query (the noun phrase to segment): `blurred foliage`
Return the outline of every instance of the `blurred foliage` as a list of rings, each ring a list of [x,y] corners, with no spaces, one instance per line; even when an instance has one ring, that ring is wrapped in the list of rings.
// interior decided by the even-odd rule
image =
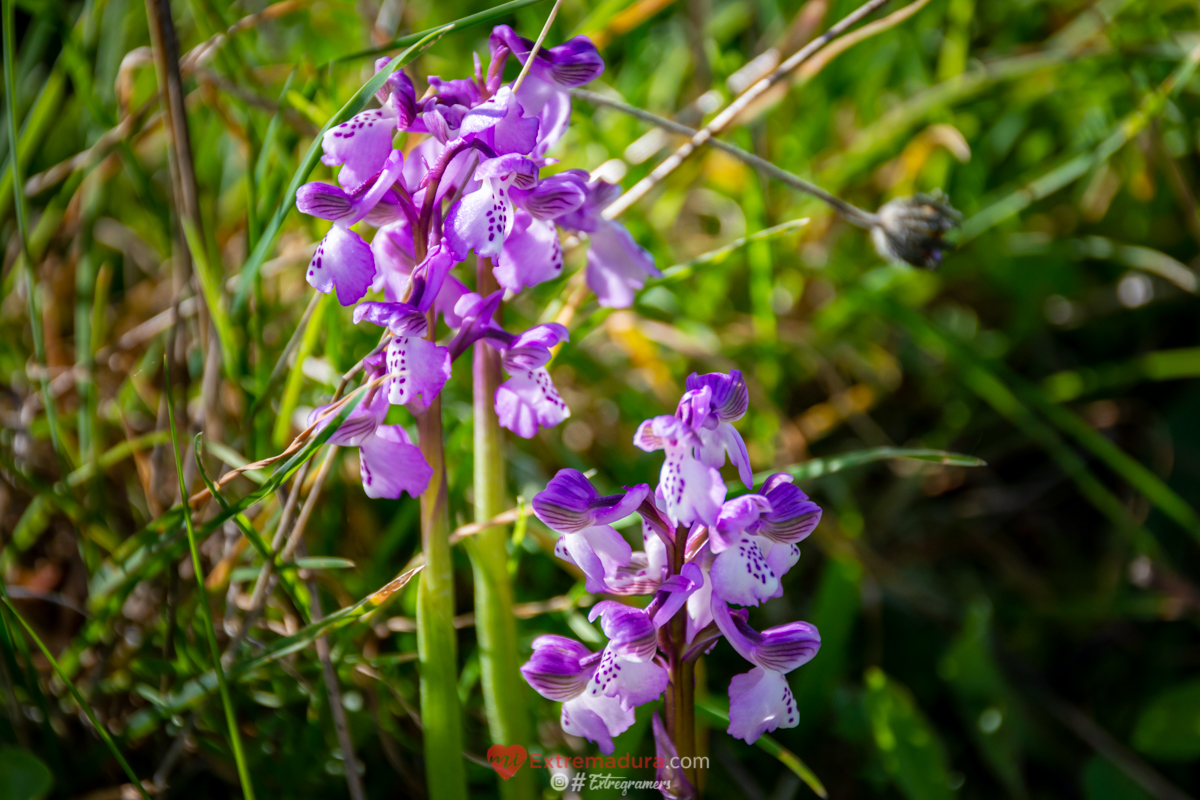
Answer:
[[[750,613],[756,627],[808,618],[823,632],[821,655],[791,676],[802,725],[773,736],[838,797],[1126,800],[1200,790],[1198,506],[1200,502],[1200,225],[1195,196],[1200,167],[1200,11],[1184,0],[931,0],[910,19],[861,42],[757,107],[725,138],[869,210],[894,197],[942,187],[965,216],[961,246],[937,273],[881,263],[862,231],[719,151],[700,151],[622,218],[665,269],[777,224],[812,219],[648,287],[630,310],[607,313],[585,300],[553,371],[572,418],[529,441],[508,441],[510,495],[528,500],[560,466],[594,469],[605,486],[656,481],[659,459],[632,447],[636,424],[672,408],[688,372],[743,368],[751,384],[751,411],[741,424],[756,470],[794,467],[826,514],[780,600]],[[237,781],[197,613],[195,585],[175,503],[162,370],[181,248],[145,7],[134,0],[22,0],[16,12],[17,159],[28,188],[31,251],[46,365],[37,365],[8,165],[0,178],[0,228],[7,243],[0,292],[0,570],[18,609],[37,629],[142,777],[167,780],[171,797],[229,797]],[[241,310],[233,305],[238,279],[318,130],[370,77],[372,59],[357,53],[484,9],[466,2],[415,0],[176,0],[171,7],[183,54],[245,17],[248,22],[184,70],[202,227],[189,244],[201,278],[180,303],[191,430],[205,430],[210,474],[277,453],[376,339],[334,302],[318,301],[292,358],[281,360],[313,295],[302,274],[323,222],[288,213]],[[400,573],[419,546],[417,501],[372,501],[362,495],[354,453],[340,450],[307,528],[300,570],[286,569],[230,679],[252,773],[263,797],[343,796],[347,789],[309,619],[308,575],[335,611],[324,623],[369,796],[423,795],[412,584],[380,607],[358,604]],[[858,5],[850,0],[565,0],[548,41],[590,33],[609,64],[594,90],[695,127],[744,87],[752,59],[791,52]],[[54,798],[113,788],[125,779],[62,682],[7,614],[0,629],[0,793],[27,798],[48,790],[30,751],[54,773]],[[600,641],[582,609],[594,601],[553,556],[553,535],[523,518],[510,545],[522,652],[546,631]],[[679,141],[615,110],[578,103],[555,168],[585,168],[632,186]],[[218,633],[245,608],[262,558],[242,532],[272,530],[281,509],[264,489],[237,524],[210,525],[214,504],[198,518]],[[809,792],[783,758],[730,738],[715,724],[702,737],[713,766],[702,781],[709,796],[792,797]],[[470,370],[461,363],[443,394],[452,522],[471,519]],[[462,693],[470,753],[487,751],[467,552],[456,547]],[[489,32],[486,25],[449,33],[408,68],[416,79],[467,75]],[[985,459],[985,469],[905,459],[810,472],[808,460],[886,446],[951,450]],[[569,276],[527,292],[505,308],[513,326],[553,316],[567,299]],[[558,728],[557,706],[526,692],[542,752],[585,752]],[[697,671],[713,705],[743,661],[721,644]],[[502,19],[533,38],[550,8],[536,2]],[[652,751],[647,714],[616,747],[619,753]],[[472,795],[495,796],[495,774],[468,761]],[[63,447],[53,450],[41,382],[55,398]],[[245,498],[268,478],[252,471],[226,489]],[[197,314],[200,292],[221,313]],[[0,159],[14,156],[4,127]]]

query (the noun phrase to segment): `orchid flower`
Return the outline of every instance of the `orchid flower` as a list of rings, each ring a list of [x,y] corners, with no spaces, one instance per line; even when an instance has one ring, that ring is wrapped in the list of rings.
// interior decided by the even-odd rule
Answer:
[[[375,277],[376,269],[371,248],[351,227],[366,217],[392,187],[403,168],[404,161],[402,152],[390,149],[370,189],[361,183],[355,193],[349,193],[333,185],[317,182],[307,183],[297,191],[296,203],[300,212],[333,221],[333,225],[320,243],[309,265],[306,276],[310,285],[325,294],[336,291],[339,302],[344,306],[353,304],[366,294]]]
[[[780,578],[798,561],[798,544],[816,528],[822,511],[783,472],[770,476],[756,492],[725,500],[725,487],[715,467],[723,465],[727,454],[749,487],[753,480],[745,445],[730,423],[746,413],[749,398],[740,372],[690,376],[675,415],[646,419],[635,434],[635,444],[646,451],[665,450],[666,459],[654,494],[644,485],[626,489],[625,493],[602,497],[580,471],[562,469],[533,500],[534,512],[543,523],[561,534],[554,553],[584,572],[586,591],[620,596],[653,595],[643,610],[608,600],[594,605],[589,619],[601,618],[609,643],[600,655],[564,637],[544,636],[534,641],[534,655],[522,670],[530,684],[547,698],[564,701],[561,719],[564,731],[592,739],[604,753],[612,752],[612,738],[632,725],[632,706],[655,699],[668,683],[692,678],[681,666],[712,650],[723,636],[754,668],[730,681],[730,734],[752,743],[765,732],[798,724],[799,714],[785,674],[815,657],[821,640],[814,625],[797,621],[758,633],[748,625],[748,610],[729,607],[756,605],[782,593]],[[654,719],[657,752],[665,759],[679,752],[677,736],[694,736],[685,714],[675,713],[671,729]],[[635,510],[643,517],[643,549],[635,552],[611,524]],[[684,769],[663,769],[666,797],[695,797],[695,789]]]
[[[480,339],[486,339],[499,350],[503,367],[511,377],[497,388],[494,407],[501,426],[524,438],[531,438],[543,427],[553,427],[569,417],[570,411],[558,393],[545,366],[550,360],[554,347],[567,340],[569,334],[565,326],[555,323],[537,325],[516,336],[507,332],[494,321],[494,315],[503,294],[498,291],[484,299],[473,293],[462,295],[455,307],[455,312],[462,320],[462,326],[450,348],[454,357]]]
[[[729,734],[752,744],[764,733],[781,728],[796,727],[800,715],[784,674],[810,661],[820,648],[820,637],[816,628],[807,622],[796,621],[758,633],[749,626],[745,609],[731,612],[724,602],[714,599],[712,611],[717,627],[738,653],[756,666],[749,672],[735,676],[729,686],[730,712]]]
[[[565,732],[595,741],[602,753],[611,754],[614,748],[612,739],[633,725],[635,707],[657,699],[668,686],[668,671],[654,660],[654,627],[642,612],[616,613],[601,603],[594,607],[590,616],[604,614],[603,629],[613,638],[600,653],[593,653],[580,643],[562,636],[543,635],[533,641],[533,657],[520,669],[526,680],[544,698],[562,702],[561,723]]]
[[[375,390],[352,412],[327,441],[331,445],[357,447],[363,488],[368,497],[397,499],[405,492],[414,497],[420,496],[427,486],[433,471],[401,425],[383,425],[389,406],[383,393]],[[321,416],[328,406],[313,409],[308,418],[308,424],[319,423],[319,427],[326,427],[335,415],[330,415],[322,421]]]
[[[620,495],[600,496],[588,479],[575,469],[562,469],[532,501],[535,515],[548,527],[563,535],[556,546],[556,553],[577,566],[586,574],[588,592],[607,592],[606,576],[629,564],[632,552],[630,545],[610,524],[632,514],[649,494],[649,487],[643,484],[633,487]]]

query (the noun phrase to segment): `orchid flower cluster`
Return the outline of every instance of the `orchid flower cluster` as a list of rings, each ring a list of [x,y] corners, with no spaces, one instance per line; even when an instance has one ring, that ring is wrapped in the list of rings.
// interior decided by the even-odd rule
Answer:
[[[794,622],[759,632],[749,626],[747,608],[782,595],[781,579],[800,557],[797,545],[817,527],[822,510],[783,473],[773,474],[754,492],[748,452],[733,424],[748,411],[748,390],[740,371],[727,374],[690,375],[675,414],[646,420],[637,431],[634,444],[646,451],[666,451],[658,486],[652,494],[646,484],[626,488],[623,494],[602,497],[581,472],[562,469],[533,500],[533,511],[542,522],[560,534],[555,554],[583,571],[588,592],[624,597],[650,596],[645,608],[605,599],[592,608],[589,619],[599,619],[608,642],[601,652],[592,652],[579,642],[557,635],[543,635],[533,642],[534,653],[521,669],[530,685],[544,697],[562,702],[562,730],[595,741],[604,754],[613,752],[613,738],[633,725],[635,707],[658,699],[671,683],[692,678],[683,668],[714,648],[722,636],[753,668],[731,679],[728,734],[752,743],[766,732],[798,725],[798,712],[785,675],[813,658],[821,645],[817,629],[807,622]],[[641,517],[644,550],[635,552],[612,524],[636,511]],[[727,500],[725,484],[718,470],[728,458],[751,493]],[[666,737],[657,736],[660,752],[673,754],[686,732],[668,722]],[[671,721],[673,696],[667,697],[667,718]]]
[[[418,101],[412,80],[400,70],[391,73],[377,94],[379,105],[324,133],[322,163],[339,169],[336,185],[312,181],[297,191],[297,207],[304,213],[333,222],[306,270],[307,281],[321,293],[335,293],[342,306],[356,305],[352,319],[386,328],[391,337],[385,350],[363,361],[368,378],[382,380],[329,441],[359,448],[363,486],[368,496],[397,498],[406,491],[415,496],[425,490],[432,471],[400,425],[383,425],[389,405],[403,405],[416,415],[428,408],[451,375],[451,363],[477,341],[496,347],[509,378],[496,390],[495,407],[501,426],[526,439],[570,416],[546,369],[554,347],[568,339],[562,324],[540,324],[514,335],[495,321],[501,298],[562,275],[563,259],[559,229],[589,240],[586,279],[602,306],[628,307],[648,276],[658,275],[653,259],[619,223],[603,219],[601,212],[621,190],[576,169],[543,176],[541,171],[557,162],[545,154],[565,133],[571,114],[570,88],[588,83],[602,73],[605,65],[591,41],[581,36],[532,54],[534,45],[507,26],[497,26],[488,40],[491,59],[486,76],[476,56],[474,78],[447,80],[429,77],[429,91]],[[471,255],[488,260],[499,289],[483,297],[452,274]],[[527,72],[516,89],[501,80],[510,54]],[[406,153],[392,145],[402,131],[419,142]],[[444,345],[432,340],[439,318],[452,331]],[[361,223],[377,228],[369,244],[355,229]],[[383,57],[375,63],[377,73],[391,62]],[[360,302],[370,291],[383,299]]]

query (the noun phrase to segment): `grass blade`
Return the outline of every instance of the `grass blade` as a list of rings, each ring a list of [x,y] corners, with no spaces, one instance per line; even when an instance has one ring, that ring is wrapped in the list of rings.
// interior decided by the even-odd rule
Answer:
[[[951,466],[966,467],[977,467],[986,466],[986,462],[973,456],[932,449],[889,447],[879,447],[822,458],[817,458],[779,470],[773,470],[755,474],[754,479],[756,484],[764,480],[772,474],[781,471],[789,473],[797,480],[808,480],[850,468],[878,461],[897,459],[914,459]]]
[[[325,132],[359,113],[392,73],[409,63],[428,49],[456,25],[452,23],[436,29],[424,36],[398,57],[393,59],[360,88],[343,107],[326,122],[311,143],[270,221],[264,230],[255,248],[238,277],[239,282],[232,308],[232,315],[239,315],[244,309],[248,294],[260,269],[278,234],[284,220],[294,205],[297,192],[318,162],[322,151],[322,138]]]
[[[816,794],[822,798],[827,798],[828,794],[823,784],[815,774],[801,759],[770,736],[763,734],[754,744],[776,758],[796,775]],[[711,724],[719,726],[726,726],[730,723],[728,713],[705,701],[696,701],[696,714]]]
[[[144,800],[151,800],[150,796],[118,748],[105,727],[98,721],[93,710],[75,685],[61,668],[58,662],[45,644],[28,623],[20,614],[12,603],[4,584],[0,580],[0,597],[9,610],[37,645],[60,679],[68,689],[79,706],[86,714],[94,729],[98,733],[114,756],[123,770]]]
[[[182,464],[182,460],[173,410],[173,402],[167,402],[173,451],[182,502],[182,509],[189,547],[199,598],[199,609],[224,708],[232,752],[236,762],[238,774],[245,800],[254,800],[253,786],[246,763],[235,713],[221,661],[221,653],[218,646],[194,528]],[[164,357],[164,369],[166,373],[166,391],[170,391],[169,357]]]

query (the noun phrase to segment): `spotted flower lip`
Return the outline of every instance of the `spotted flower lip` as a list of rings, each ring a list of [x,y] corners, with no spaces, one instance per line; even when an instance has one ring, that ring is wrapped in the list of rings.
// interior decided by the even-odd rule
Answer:
[[[301,211],[334,220],[334,224],[319,244],[306,272],[306,280],[321,293],[336,292],[339,303],[345,306],[351,305],[363,297],[369,289],[376,275],[376,268],[371,247],[349,227],[366,216],[380,201],[403,170],[404,160],[401,152],[389,150],[390,155],[385,156],[382,170],[374,176],[375,183],[369,188],[363,183],[353,195],[328,184],[310,183],[297,192],[297,204]]]

